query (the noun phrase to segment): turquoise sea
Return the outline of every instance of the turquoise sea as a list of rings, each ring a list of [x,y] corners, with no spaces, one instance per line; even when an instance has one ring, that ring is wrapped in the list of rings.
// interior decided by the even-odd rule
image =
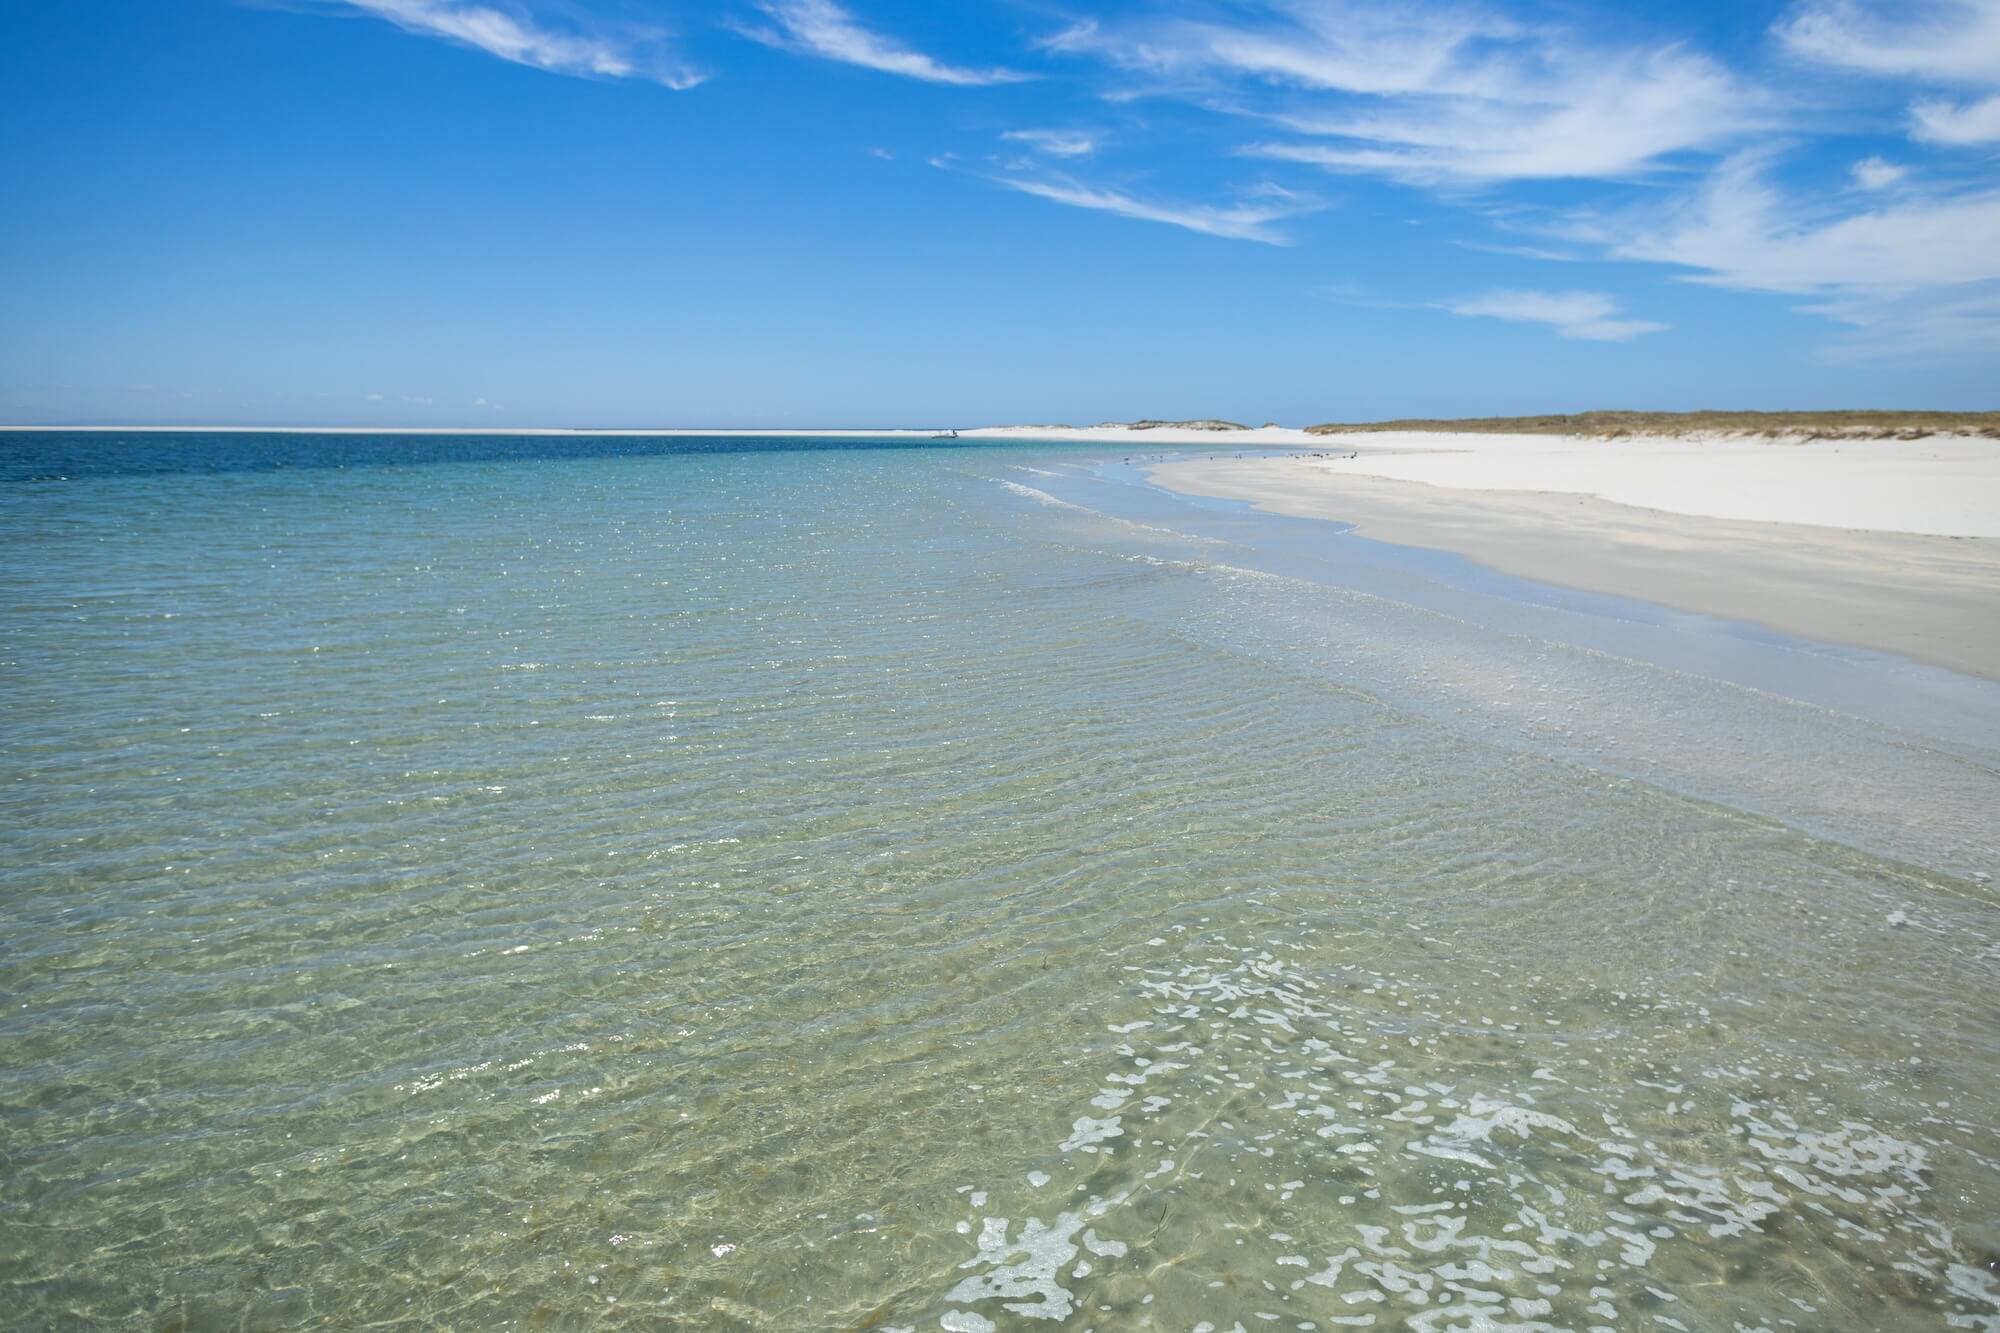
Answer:
[[[0,1321],[13,1328],[949,1330],[2000,1330],[2000,685],[1685,615],[1514,582],[1451,559],[1153,490],[1136,460],[1080,445],[893,447],[886,441],[0,434]]]

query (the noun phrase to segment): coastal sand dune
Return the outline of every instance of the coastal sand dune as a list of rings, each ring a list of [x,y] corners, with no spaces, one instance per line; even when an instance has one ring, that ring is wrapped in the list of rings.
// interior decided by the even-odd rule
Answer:
[[[1338,457],[1223,458],[1164,463],[1149,474],[1171,490],[1246,501],[1270,512],[1340,521],[1364,538],[1451,551],[1508,574],[1755,623],[1805,637],[1897,654],[1974,675],[2000,679],[2000,441],[1964,438],[1798,442],[1733,439],[1602,440],[1410,433],[1320,437],[1319,448]]]

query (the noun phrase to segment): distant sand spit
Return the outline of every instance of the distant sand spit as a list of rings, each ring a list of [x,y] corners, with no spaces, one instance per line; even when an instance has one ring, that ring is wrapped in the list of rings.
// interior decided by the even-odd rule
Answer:
[[[0,425],[0,432],[292,434],[395,436],[594,437],[883,439],[932,439],[953,428],[828,428],[568,428],[388,427],[360,426],[210,426]],[[976,441],[1023,440],[1165,445],[1204,444],[1220,447],[1319,446],[1324,441],[1304,430],[1279,427],[1240,429],[1177,426],[1143,427],[1106,425],[1089,427],[1053,426],[1007,426],[958,429],[955,438]]]

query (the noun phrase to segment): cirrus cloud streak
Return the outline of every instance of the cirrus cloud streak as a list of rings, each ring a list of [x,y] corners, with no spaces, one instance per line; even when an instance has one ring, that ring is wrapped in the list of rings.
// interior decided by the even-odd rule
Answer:
[[[1263,191],[1267,201],[1248,201],[1228,206],[1172,204],[1143,199],[1116,188],[1092,186],[1066,179],[1056,180],[1005,176],[993,178],[1001,186],[1065,205],[1164,224],[1207,235],[1279,246],[1291,245],[1291,239],[1275,224],[1319,210],[1323,206],[1310,198],[1274,188]]]
[[[1562,338],[1587,341],[1626,341],[1643,334],[1664,331],[1668,325],[1622,317],[1618,302],[1607,293],[1585,291],[1549,292],[1526,290],[1499,290],[1445,304],[1444,308],[1458,315],[1545,324],[1553,328]]]
[[[546,72],[573,76],[644,79],[679,91],[702,83],[707,76],[666,52],[658,32],[563,31],[538,21],[527,9],[504,10],[491,5],[453,0],[332,0],[342,10],[382,19],[412,34],[433,37]]]
[[[1006,68],[975,68],[945,63],[864,26],[834,0],[765,0],[760,6],[777,28],[742,28],[743,34],[769,45],[867,69],[932,83],[961,86],[983,86],[1023,82],[1034,76]]]

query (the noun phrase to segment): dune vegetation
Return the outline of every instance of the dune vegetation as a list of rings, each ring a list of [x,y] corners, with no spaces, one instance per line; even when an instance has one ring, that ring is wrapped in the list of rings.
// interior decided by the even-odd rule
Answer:
[[[1856,436],[1914,439],[1937,435],[1979,435],[2000,439],[2000,412],[1851,410],[1845,411],[1692,411],[1688,412],[1596,411],[1573,414],[1452,419],[1409,419],[1363,423],[1322,424],[1305,427],[1310,434],[1405,431],[1564,435],[1615,438],[1633,436],[1682,436],[1703,434],[1820,439]]]

